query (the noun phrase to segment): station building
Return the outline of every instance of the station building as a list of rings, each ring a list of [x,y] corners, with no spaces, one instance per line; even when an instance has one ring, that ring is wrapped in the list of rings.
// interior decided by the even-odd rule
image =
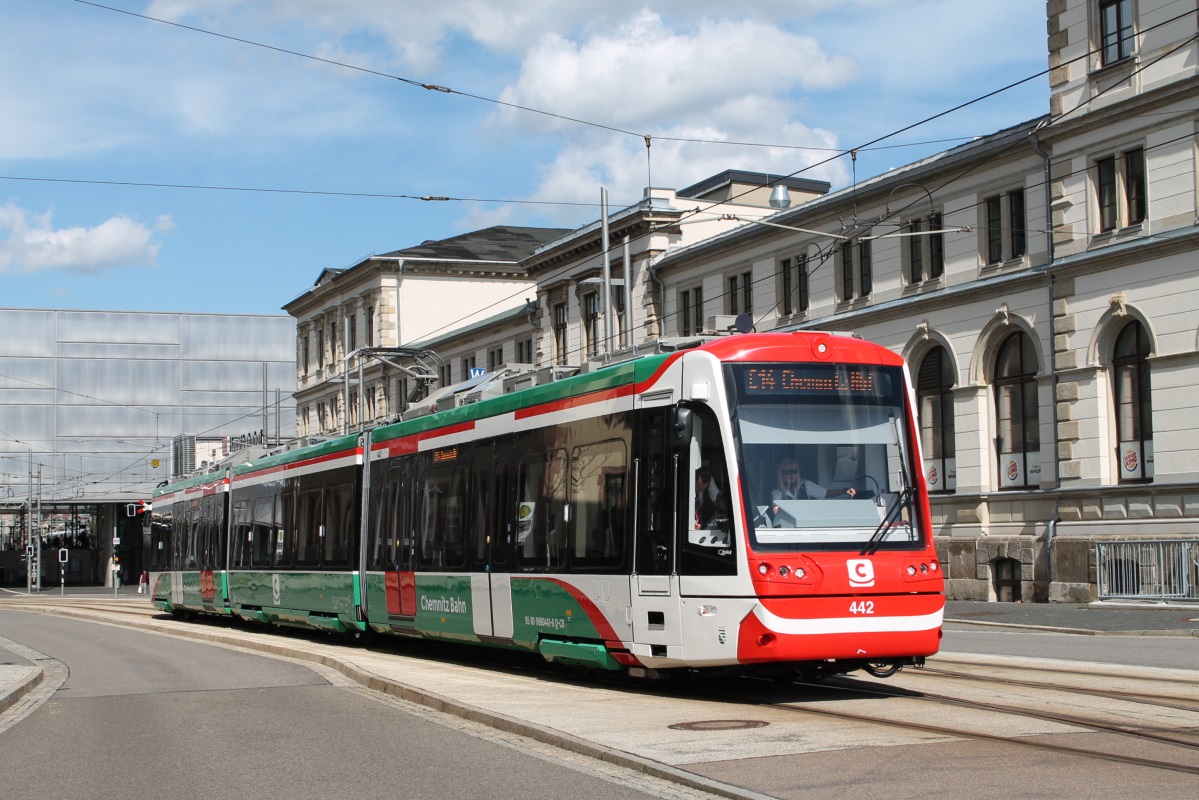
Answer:
[[[519,263],[533,295],[507,315],[437,333],[422,344],[443,355],[441,384],[462,380],[473,365],[509,359],[506,340],[521,342],[512,355],[542,368],[569,369],[673,337],[726,332],[738,315],[749,314],[756,330],[849,330],[906,356],[918,391],[924,465],[951,599],[1088,601],[1097,598],[1199,599],[1199,433],[1194,386],[1199,385],[1198,169],[1199,43],[1195,0],[1054,0],[1047,5],[1050,102],[1046,114],[835,192],[795,185],[790,207],[776,213],[753,193],[785,182],[731,172],[680,191],[648,188],[643,203],[611,214],[608,251],[600,243],[601,219],[543,244]],[[623,236],[630,236],[629,293],[623,285]],[[601,296],[606,255],[611,296]]]

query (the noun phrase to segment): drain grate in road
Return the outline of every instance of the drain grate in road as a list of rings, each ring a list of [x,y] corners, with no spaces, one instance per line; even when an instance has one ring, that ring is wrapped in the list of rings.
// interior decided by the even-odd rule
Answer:
[[[758,728],[768,726],[768,722],[756,720],[706,720],[702,721],[680,723],[669,725],[669,729],[682,730],[707,731],[722,731]]]

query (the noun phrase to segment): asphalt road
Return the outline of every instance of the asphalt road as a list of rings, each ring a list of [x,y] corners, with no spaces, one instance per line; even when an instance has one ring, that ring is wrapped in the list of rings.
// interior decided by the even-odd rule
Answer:
[[[4,796],[26,800],[73,798],[200,798],[245,797],[257,800],[346,797],[363,798],[595,798],[599,800],[631,800],[656,796],[703,797],[701,793],[667,787],[667,794],[654,791],[653,780],[578,758],[528,749],[493,731],[477,731],[462,721],[446,722],[430,712],[406,709],[406,704],[344,684],[301,665],[126,629],[35,614],[0,611],[0,634],[30,650],[14,649],[12,663],[48,656],[49,678],[66,679],[44,704],[0,734],[0,770]]]

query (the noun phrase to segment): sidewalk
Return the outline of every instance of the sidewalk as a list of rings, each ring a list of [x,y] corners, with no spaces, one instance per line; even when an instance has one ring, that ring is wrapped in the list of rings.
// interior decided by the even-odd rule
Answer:
[[[1006,603],[950,600],[946,602],[945,623],[1029,628],[1086,635],[1186,635],[1199,637],[1199,604],[1186,605],[1128,601],[1079,604],[1055,603]]]

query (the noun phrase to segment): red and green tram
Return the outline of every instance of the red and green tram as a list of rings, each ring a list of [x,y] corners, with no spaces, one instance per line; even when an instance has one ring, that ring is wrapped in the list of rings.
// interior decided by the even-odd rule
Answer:
[[[815,677],[865,668],[879,675],[937,652],[944,605],[942,571],[933,544],[910,377],[900,356],[856,337],[798,331],[724,337],[678,351],[631,360],[270,456],[161,488],[152,501],[151,547],[159,559],[153,599],[166,612],[227,614],[258,622],[460,641],[536,652],[552,661],[643,676],[682,670],[792,670]]]

